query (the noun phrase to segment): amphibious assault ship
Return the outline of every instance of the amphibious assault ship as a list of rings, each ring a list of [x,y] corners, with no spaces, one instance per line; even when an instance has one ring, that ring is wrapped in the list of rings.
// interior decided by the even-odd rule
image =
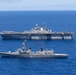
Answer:
[[[17,51],[13,52],[10,51],[6,52],[0,52],[0,56],[3,57],[9,57],[13,58],[11,57],[18,58],[16,57],[20,58],[18,57],[23,58],[67,58],[68,56],[68,54],[63,54],[55,53],[53,49],[49,50],[45,49],[47,50],[43,50],[43,48],[40,48],[40,50],[35,52],[34,53],[30,47],[27,51],[26,46],[26,39],[23,44],[24,46],[21,48],[17,49]]]
[[[49,30],[45,27],[39,27],[37,23],[36,26],[30,30],[28,31],[19,32],[11,31],[4,31],[0,32],[0,36],[1,35],[3,39],[50,39],[57,40],[55,39],[59,40],[57,39],[64,40],[69,40],[73,39],[73,32],[54,32],[51,30]]]

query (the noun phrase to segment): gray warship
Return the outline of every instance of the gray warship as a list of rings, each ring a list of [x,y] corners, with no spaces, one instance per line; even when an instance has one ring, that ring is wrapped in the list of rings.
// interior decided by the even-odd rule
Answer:
[[[0,32],[0,36],[1,35],[3,39],[46,39],[59,40],[57,39],[62,40],[69,40],[73,39],[73,32],[53,32],[52,30],[48,30],[45,26],[41,27],[37,26],[39,25],[37,23],[36,26],[30,30],[28,31],[19,32],[11,31],[4,31]]]
[[[7,52],[0,52],[0,56],[3,57],[17,58],[67,58],[68,56],[68,54],[61,54],[55,53],[53,49],[51,50],[43,50],[43,48],[40,48],[40,50],[35,52],[32,51],[30,47],[27,51],[26,48],[26,39],[23,44],[24,46],[23,47],[18,49],[14,52],[9,51]]]

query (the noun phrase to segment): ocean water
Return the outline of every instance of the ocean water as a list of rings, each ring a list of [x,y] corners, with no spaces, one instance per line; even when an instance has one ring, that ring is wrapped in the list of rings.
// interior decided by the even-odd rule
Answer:
[[[31,47],[33,51],[37,51],[42,47],[44,49],[54,49],[56,53],[65,53],[69,55],[68,58],[64,59],[54,58],[33,58],[35,59],[31,58],[0,58],[0,75],[76,75],[76,11],[1,11],[0,14],[0,31],[20,31],[29,30],[35,26],[35,24],[37,24],[41,27],[44,22],[45,26],[53,31],[69,31],[74,32],[74,39],[72,40],[27,40],[27,48]],[[2,38],[0,35],[0,52],[3,51],[14,51],[19,48],[22,47],[22,44],[24,40],[2,40]]]

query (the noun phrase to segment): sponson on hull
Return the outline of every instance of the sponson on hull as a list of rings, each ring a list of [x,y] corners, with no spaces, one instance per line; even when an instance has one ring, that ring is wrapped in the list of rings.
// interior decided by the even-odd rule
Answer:
[[[59,54],[54,52],[54,50],[43,50],[43,48],[40,48],[40,50],[35,52],[32,51],[30,47],[27,51],[26,48],[26,39],[23,44],[24,46],[23,47],[18,49],[14,52],[9,51],[7,52],[0,52],[0,56],[3,57],[12,57],[10,58],[14,57],[14,58],[18,57],[23,58],[67,58],[68,56],[68,54]]]
[[[52,32],[54,31],[47,29],[43,24],[43,27],[38,26],[38,24],[36,24],[36,26],[30,30],[28,31],[19,32],[11,31],[4,31],[0,32],[0,36],[1,35],[3,39],[37,39],[35,40],[40,39],[45,39],[58,40],[72,40],[73,38],[73,32]]]

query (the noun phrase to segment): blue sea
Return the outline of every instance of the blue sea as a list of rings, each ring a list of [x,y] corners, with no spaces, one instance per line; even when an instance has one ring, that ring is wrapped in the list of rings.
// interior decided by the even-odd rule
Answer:
[[[46,49],[54,49],[56,53],[65,53],[69,55],[68,58],[64,59],[56,58],[25,58],[1,58],[0,56],[0,75],[76,75],[76,11],[0,11],[0,31],[22,31],[29,30],[35,26],[35,24],[38,24],[40,27],[44,23],[47,28],[53,31],[69,31],[74,32],[74,39],[72,40],[27,40],[27,50],[30,46],[31,47],[33,51],[37,51],[41,48]],[[22,47],[22,44],[24,40],[2,40],[2,38],[0,35],[0,52],[11,51],[15,51],[17,49]]]

